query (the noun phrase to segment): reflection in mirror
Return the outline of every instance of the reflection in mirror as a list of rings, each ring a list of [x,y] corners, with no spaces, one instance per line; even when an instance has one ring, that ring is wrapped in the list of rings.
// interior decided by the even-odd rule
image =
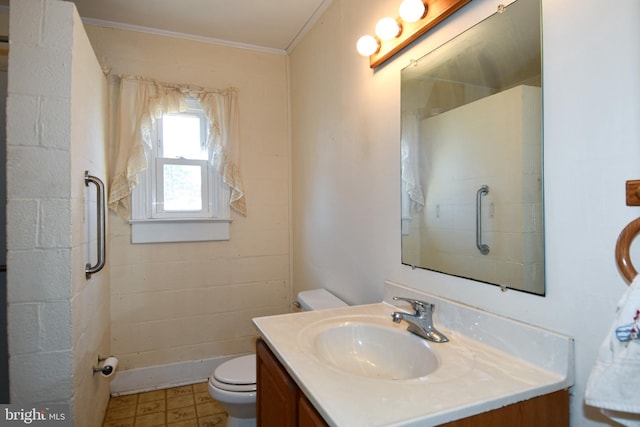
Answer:
[[[544,247],[542,177],[542,105],[540,0],[517,0],[402,70],[402,127],[401,150],[402,172],[402,263],[517,290],[544,295]]]

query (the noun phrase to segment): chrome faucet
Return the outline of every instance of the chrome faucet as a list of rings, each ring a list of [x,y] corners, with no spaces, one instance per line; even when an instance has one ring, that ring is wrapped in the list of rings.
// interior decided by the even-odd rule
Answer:
[[[438,343],[443,343],[449,341],[448,338],[438,331],[433,325],[432,315],[436,305],[418,300],[400,297],[393,297],[393,300],[401,300],[411,303],[414,310],[414,314],[399,312],[393,312],[391,316],[394,323],[399,323],[403,320],[410,324],[406,330],[430,341]]]

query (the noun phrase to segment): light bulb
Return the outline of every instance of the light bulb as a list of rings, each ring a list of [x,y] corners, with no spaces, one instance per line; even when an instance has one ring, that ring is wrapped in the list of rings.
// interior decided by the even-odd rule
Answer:
[[[399,14],[402,20],[409,23],[415,22],[419,20],[424,16],[426,8],[422,0],[403,0],[399,8]]]
[[[375,31],[376,35],[382,40],[388,40],[392,39],[396,37],[400,34],[400,26],[394,18],[388,17],[383,18],[377,23]]]
[[[365,35],[360,38],[357,43],[357,50],[360,55],[365,56],[369,56],[377,52],[379,48],[379,42],[374,37],[369,35]]]

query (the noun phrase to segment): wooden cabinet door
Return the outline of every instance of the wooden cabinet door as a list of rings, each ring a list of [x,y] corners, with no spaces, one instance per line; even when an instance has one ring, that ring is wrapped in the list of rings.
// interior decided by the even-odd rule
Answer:
[[[296,384],[291,378],[263,341],[259,339],[256,344],[257,376],[257,427],[296,427],[298,415],[297,409],[299,390]]]
[[[328,427],[328,425],[314,407],[305,395],[304,393],[300,393],[298,404],[298,427]]]
[[[556,392],[531,399],[488,412],[483,413],[460,420],[441,425],[441,427],[478,427],[482,426],[493,427],[565,427],[569,426],[569,395],[568,390],[561,390]]]

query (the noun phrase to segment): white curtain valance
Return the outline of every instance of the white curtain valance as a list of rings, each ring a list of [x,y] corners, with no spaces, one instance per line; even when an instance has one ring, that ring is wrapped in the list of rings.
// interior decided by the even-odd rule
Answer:
[[[138,185],[137,175],[148,168],[146,153],[152,149],[151,133],[154,120],[161,118],[163,114],[186,112],[187,98],[194,98],[198,99],[209,122],[209,136],[207,142],[213,153],[213,165],[231,191],[229,206],[239,213],[246,216],[246,203],[239,165],[240,150],[239,135],[238,89],[233,87],[221,90],[209,90],[186,85],[178,85],[161,83],[140,77],[122,76],[120,82],[117,97],[115,154],[110,185],[109,208],[125,219],[129,219],[130,211],[130,196],[132,189]]]

